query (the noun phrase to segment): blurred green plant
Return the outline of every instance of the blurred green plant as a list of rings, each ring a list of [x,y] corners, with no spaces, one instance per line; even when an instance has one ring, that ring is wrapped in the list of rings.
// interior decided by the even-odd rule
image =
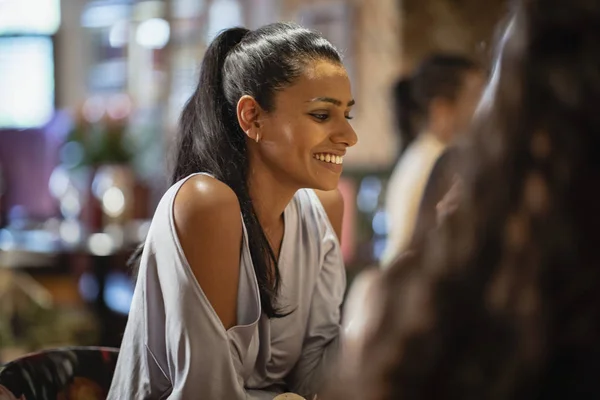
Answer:
[[[115,100],[105,100],[91,99],[85,102],[75,115],[73,127],[66,139],[61,158],[64,163],[73,168],[81,166],[96,166],[110,164],[131,164],[134,158],[134,144],[128,134],[131,105],[122,95]]]

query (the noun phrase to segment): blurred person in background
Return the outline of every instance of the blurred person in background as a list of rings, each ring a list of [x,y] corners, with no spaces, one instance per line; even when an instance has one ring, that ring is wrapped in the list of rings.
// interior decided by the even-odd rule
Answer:
[[[415,229],[418,212],[423,196],[424,189],[434,165],[449,144],[468,127],[480,95],[484,80],[483,72],[474,61],[459,55],[449,54],[436,54],[425,59],[411,76],[401,79],[394,88],[395,109],[402,147],[399,161],[394,169],[387,187],[386,208],[388,231],[388,240],[381,262],[382,266],[387,267],[394,258],[409,247]]]
[[[415,220],[415,225],[408,249],[418,247],[427,237],[432,230],[436,229],[444,219],[456,209],[462,192],[462,182],[458,174],[461,153],[463,150],[461,146],[452,146],[443,152],[433,166],[429,177],[425,185]]]
[[[345,290],[345,271],[339,243],[343,206],[337,187],[346,150],[358,141],[348,120],[354,103],[348,77],[337,50],[322,36],[293,24],[276,23],[253,31],[237,27],[224,31],[209,45],[203,61],[197,89],[184,108],[181,118],[171,187],[160,202],[141,255],[136,288],[109,399],[169,398],[174,399],[270,399],[287,390],[311,399],[320,389],[326,372],[337,359],[340,324],[340,308]]]
[[[406,254],[388,270],[373,278],[360,303],[369,305],[349,310],[348,320],[358,319],[362,328],[349,345],[352,368],[330,399],[384,400],[389,399],[600,399],[600,270],[599,266],[600,190],[600,116],[596,107],[600,102],[600,2],[587,0],[523,0],[517,7],[506,33],[481,114],[477,115],[461,169],[463,186],[458,208],[446,218],[421,246]]]

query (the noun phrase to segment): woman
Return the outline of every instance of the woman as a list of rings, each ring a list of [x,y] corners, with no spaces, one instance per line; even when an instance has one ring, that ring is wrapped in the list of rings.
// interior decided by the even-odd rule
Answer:
[[[480,95],[483,82],[483,74],[474,62],[461,56],[446,54],[436,54],[424,60],[412,76],[403,79],[394,87],[394,93],[399,130],[401,137],[401,157],[392,174],[388,185],[386,199],[386,212],[388,216],[388,242],[381,261],[382,266],[387,267],[396,256],[409,247],[415,228],[418,212],[425,186],[434,165],[449,143],[465,130],[469,123]]]
[[[399,399],[600,399],[600,340],[600,277],[599,258],[600,150],[600,54],[596,48],[600,40],[600,5],[597,1],[575,0],[560,2],[549,0],[524,0],[516,9],[486,97],[490,101],[476,119],[475,133],[465,156],[463,195],[457,210],[449,216],[422,248],[394,265],[373,283],[372,293],[379,295],[370,306],[379,313],[369,321],[371,329],[363,339],[356,364],[371,366],[344,384],[350,392],[337,398],[369,400]]]
[[[292,24],[277,23],[252,31],[238,27],[224,31],[210,45],[203,60],[198,87],[184,109],[181,118],[173,183],[159,204],[144,249],[134,297],[109,398],[228,399],[269,399],[286,390],[310,397],[318,391],[325,373],[336,357],[339,328],[339,309],[345,289],[345,274],[339,243],[343,206],[340,194],[336,191],[345,152],[358,141],[349,121],[353,100],[347,74],[336,49],[320,35]],[[303,187],[323,190],[320,195]]]

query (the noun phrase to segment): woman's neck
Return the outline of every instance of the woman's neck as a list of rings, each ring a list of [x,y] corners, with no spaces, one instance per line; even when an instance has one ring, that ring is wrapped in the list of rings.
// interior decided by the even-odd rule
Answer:
[[[283,222],[282,216],[286,207],[292,199],[298,188],[289,184],[289,179],[280,179],[265,166],[260,164],[258,165],[251,165],[249,173],[247,178],[250,197],[252,201],[255,212],[261,225],[265,231],[277,231]]]

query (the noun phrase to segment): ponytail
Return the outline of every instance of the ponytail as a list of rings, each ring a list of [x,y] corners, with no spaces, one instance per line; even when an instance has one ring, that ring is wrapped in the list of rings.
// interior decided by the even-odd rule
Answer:
[[[171,178],[171,185],[196,172],[208,172],[220,180],[224,181],[226,177],[222,175],[222,169],[219,157],[220,152],[215,152],[213,148],[231,147],[230,141],[235,131],[240,129],[237,125],[234,112],[228,104],[223,89],[223,66],[228,53],[242,40],[249,30],[242,28],[232,28],[224,31],[215,38],[205,53],[201,67],[198,86],[194,94],[185,105],[180,118],[180,124],[177,138],[174,165]],[[245,140],[238,140],[233,150],[245,158]]]
[[[249,247],[259,287],[262,309],[270,317],[281,317],[274,303],[280,285],[280,276],[276,257],[260,224],[253,207],[246,181],[249,168],[248,163],[246,137],[238,125],[235,108],[236,104],[231,104],[228,100],[224,89],[225,85],[223,73],[225,61],[228,54],[250,31],[243,28],[231,28],[219,34],[207,50],[202,64],[198,87],[199,92],[190,99],[185,108],[181,117],[180,142],[177,148],[176,166],[172,178],[172,184],[195,172],[207,172],[228,185],[237,195],[249,239]],[[271,263],[275,266],[275,281],[270,282]],[[233,154],[230,160],[223,160],[222,154]]]

